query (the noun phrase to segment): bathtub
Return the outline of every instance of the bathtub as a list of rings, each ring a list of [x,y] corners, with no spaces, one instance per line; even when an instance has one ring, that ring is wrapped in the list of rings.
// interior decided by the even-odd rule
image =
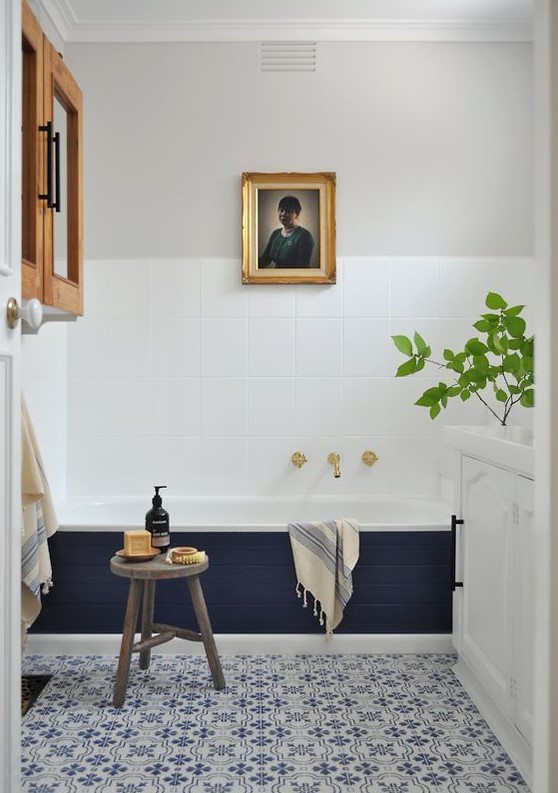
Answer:
[[[417,497],[306,496],[302,497],[196,497],[168,498],[163,499],[163,506],[169,512],[172,531],[187,531],[220,532],[224,531],[267,532],[286,531],[287,523],[318,520],[325,521],[339,517],[354,518],[359,521],[361,531],[448,531],[451,508],[443,502]],[[116,531],[143,526],[145,513],[152,506],[149,498],[132,497],[128,498],[85,498],[69,500],[56,506],[61,531]]]
[[[427,498],[325,496],[275,497],[205,497],[163,498],[171,519],[171,545],[191,545],[207,551],[211,563],[202,583],[221,652],[451,652],[451,563],[450,506]],[[126,581],[110,574],[109,559],[123,544],[122,531],[142,527],[151,498],[79,498],[56,506],[61,529],[49,540],[55,583],[32,630],[32,645],[39,652],[117,652],[126,598]],[[296,580],[286,525],[292,521],[328,520],[337,517],[351,517],[360,521],[360,558],[353,574],[354,592],[333,643],[324,640],[323,630],[309,609],[303,609],[295,593]],[[179,582],[167,582],[161,593],[165,622],[189,625],[194,619]]]

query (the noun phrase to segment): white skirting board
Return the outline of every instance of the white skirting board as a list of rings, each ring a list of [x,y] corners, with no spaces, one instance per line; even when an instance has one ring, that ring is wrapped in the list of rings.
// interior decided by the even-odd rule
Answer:
[[[409,653],[454,653],[451,634],[340,634],[328,639],[325,635],[305,634],[288,635],[282,634],[216,634],[215,639],[219,653],[223,655],[244,654],[256,655],[263,654],[278,654],[282,655],[299,654]],[[119,653],[121,636],[117,634],[29,634],[24,654],[51,655],[115,655]],[[154,653],[179,654],[200,654],[204,652],[203,644],[176,640],[155,648]]]

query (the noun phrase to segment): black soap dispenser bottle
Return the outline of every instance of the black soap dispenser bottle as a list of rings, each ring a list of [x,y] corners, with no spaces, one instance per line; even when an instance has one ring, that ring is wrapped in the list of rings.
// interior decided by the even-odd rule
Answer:
[[[170,538],[169,515],[167,511],[162,508],[162,498],[159,494],[159,490],[168,486],[154,486],[155,491],[155,495],[152,500],[153,507],[146,513],[145,524],[146,530],[150,532],[152,537],[151,542],[152,547],[159,549],[163,552],[167,551],[170,545]]]

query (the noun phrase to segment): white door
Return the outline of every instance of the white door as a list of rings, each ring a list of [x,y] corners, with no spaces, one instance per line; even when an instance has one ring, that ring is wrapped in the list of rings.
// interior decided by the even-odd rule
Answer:
[[[0,72],[0,450],[0,564],[1,568],[0,647],[0,675],[2,724],[0,736],[0,793],[15,793],[19,792],[20,735],[20,557],[21,553],[20,526],[21,497],[20,488],[20,329],[9,330],[6,319],[6,305],[9,297],[20,299],[20,266],[21,116],[21,12],[18,0],[0,0],[0,50],[2,61]]]
[[[464,456],[462,471],[463,600],[460,651],[475,671],[480,681],[493,697],[502,713],[511,718],[511,667],[512,645],[511,605],[513,510],[515,476],[499,468]]]

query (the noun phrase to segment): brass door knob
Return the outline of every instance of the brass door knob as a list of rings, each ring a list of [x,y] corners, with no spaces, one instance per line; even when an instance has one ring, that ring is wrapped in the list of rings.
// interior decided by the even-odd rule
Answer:
[[[35,298],[30,299],[24,306],[20,306],[14,297],[10,297],[7,302],[6,306],[7,324],[10,329],[16,328],[20,319],[24,321],[29,325],[31,329],[36,330],[40,327],[43,319],[43,308],[39,300]]]

